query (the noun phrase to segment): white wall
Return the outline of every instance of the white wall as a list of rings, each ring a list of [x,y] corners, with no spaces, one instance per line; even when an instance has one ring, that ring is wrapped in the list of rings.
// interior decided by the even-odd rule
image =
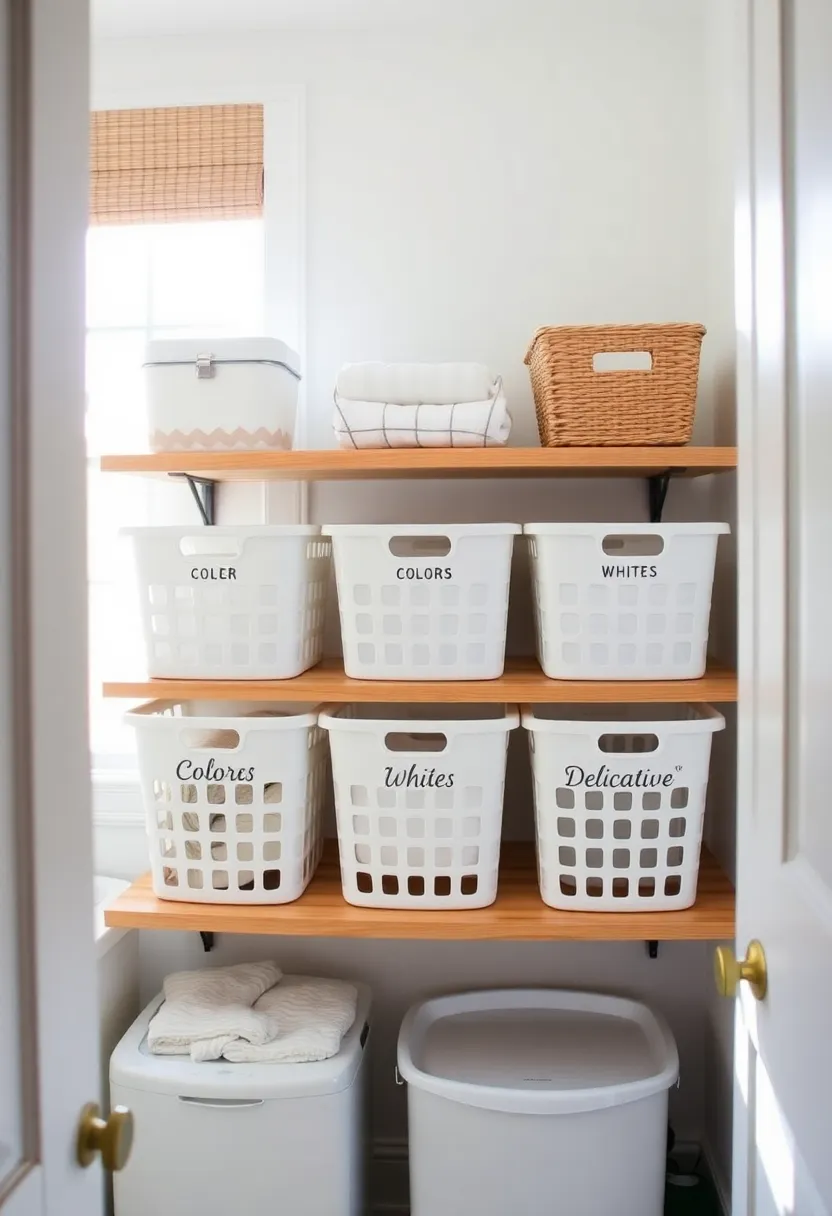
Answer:
[[[515,413],[515,443],[537,442],[524,353],[535,327],[547,323],[641,320],[702,320],[711,330],[705,341],[696,432],[699,443],[714,440],[714,403],[725,395],[732,320],[723,300],[725,215],[730,225],[731,194],[711,186],[708,5],[698,0],[593,0],[549,4],[546,24],[496,35],[301,34],[101,42],[94,50],[94,106],[257,100],[296,86],[302,91],[304,226],[301,348],[304,352],[309,445],[331,446],[330,415],[333,378],[342,361],[365,359],[482,359],[503,375]],[[432,991],[474,984],[543,983],[580,984],[644,996],[666,1011],[681,1044],[684,1083],[672,1102],[678,1134],[686,1138],[703,1134],[706,945],[663,945],[658,961],[648,961],[642,944],[470,944],[222,938],[212,962],[272,953],[287,967],[356,975],[374,985],[382,1020],[376,1063],[376,1131],[382,1138],[403,1134],[404,1096],[390,1083],[396,1023],[408,1003]],[[578,481],[525,483],[407,483],[312,487],[309,504],[313,519],[464,520],[482,518],[645,518],[645,489],[639,482]],[[143,985],[148,996],[166,970],[200,963],[199,939],[169,934],[142,934]],[[528,784],[518,740],[507,802],[507,834],[524,837],[532,831]],[[709,482],[688,482],[671,489],[667,517],[693,518],[713,512]],[[524,570],[517,562],[510,627],[511,650],[530,651],[531,624]],[[126,849],[109,873],[144,868],[144,856]],[[107,854],[119,829],[109,827],[98,851]],[[268,172],[267,191],[281,190],[281,175]],[[732,802],[711,812],[733,818]]]

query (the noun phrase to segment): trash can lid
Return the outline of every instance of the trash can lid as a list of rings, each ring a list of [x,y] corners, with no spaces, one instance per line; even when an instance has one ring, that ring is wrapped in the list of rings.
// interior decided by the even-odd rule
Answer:
[[[398,1043],[398,1071],[409,1084],[457,1102],[504,1112],[551,1114],[597,1110],[635,1101],[669,1088],[678,1078],[678,1056],[675,1041],[665,1021],[638,1002],[595,994],[537,989],[485,991],[439,998],[411,1008],[403,1022]]]

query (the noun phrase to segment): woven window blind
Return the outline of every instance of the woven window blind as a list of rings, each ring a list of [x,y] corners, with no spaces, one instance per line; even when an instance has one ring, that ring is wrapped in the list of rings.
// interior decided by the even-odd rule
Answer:
[[[91,126],[91,224],[151,223],[253,217],[263,213],[263,107],[259,105],[227,105],[93,112]]]

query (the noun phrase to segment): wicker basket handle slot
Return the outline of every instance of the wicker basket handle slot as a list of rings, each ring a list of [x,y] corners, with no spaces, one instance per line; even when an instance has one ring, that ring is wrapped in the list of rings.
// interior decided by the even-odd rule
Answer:
[[[621,351],[598,351],[593,356],[593,372],[605,374],[624,371],[629,372],[649,372],[653,370],[653,354],[647,350],[637,350]]]

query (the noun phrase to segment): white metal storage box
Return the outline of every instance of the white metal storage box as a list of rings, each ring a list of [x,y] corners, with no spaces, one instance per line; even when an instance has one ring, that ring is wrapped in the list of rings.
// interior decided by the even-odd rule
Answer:
[[[121,533],[132,541],[149,676],[159,678],[236,679],[288,679],[300,674],[321,659],[331,545],[316,526],[228,526],[198,529],[175,526],[128,528]]]
[[[519,711],[509,706],[360,704],[326,707],[319,720],[330,736],[343,893],[348,902],[357,906],[426,909],[481,908],[493,903],[497,890],[508,735],[519,723]]]
[[[536,1216],[549,1211],[571,1216],[661,1216],[663,1211],[668,1091],[678,1077],[678,1051],[668,1026],[643,1005],[614,997],[540,989],[478,992],[439,998],[411,1008],[404,1020],[398,1041],[398,1069],[408,1085],[411,1216],[460,1216],[461,1212],[487,1216]]]
[[[154,451],[239,450],[275,449],[292,450],[300,375],[298,354],[277,338],[248,338],[155,340],[148,343],[144,367],[150,448]]]
[[[365,1180],[367,1067],[365,1061],[370,1024],[370,991],[360,985],[356,1018],[337,1055],[325,1061],[299,1064],[231,1064],[227,1061],[193,1063],[188,1056],[152,1056],[146,1045],[147,1026],[163,998],[154,998],[119,1043],[110,1062],[111,1103],[127,1105],[134,1113],[136,1133],[130,1162],[114,1179],[115,1216],[228,1216],[285,1212],[295,1216],[364,1216],[366,1209]]]
[[[730,532],[726,523],[625,524],[615,523],[525,524],[531,561],[538,657],[545,674],[552,679],[695,679],[705,674],[712,591],[718,536]]]
[[[303,893],[319,863],[323,842],[322,816],[327,778],[327,738],[317,722],[317,707],[298,704],[155,701],[136,708],[126,719],[135,729],[154,892],[161,898],[207,903],[248,904],[278,904],[293,901]]]
[[[522,723],[529,733],[536,822],[538,871],[542,899],[553,908],[587,911],[665,911],[685,909],[695,903],[713,733],[724,729],[724,717],[708,705],[552,705],[524,706]]]
[[[324,526],[323,533],[332,537],[346,675],[353,678],[400,680],[476,680],[497,678],[503,673],[513,537],[522,530],[514,523],[459,525],[417,524],[356,524]]]

